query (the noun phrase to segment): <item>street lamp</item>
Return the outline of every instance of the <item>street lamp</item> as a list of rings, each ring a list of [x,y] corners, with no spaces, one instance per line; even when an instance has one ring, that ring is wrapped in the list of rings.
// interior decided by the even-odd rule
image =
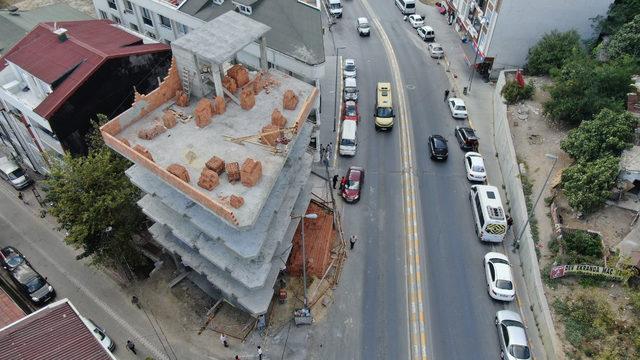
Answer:
[[[340,50],[347,48],[344,46],[339,46],[341,47],[336,47],[336,65],[335,70],[336,74],[335,79],[335,94],[334,115],[334,120],[333,129],[334,133],[336,131],[337,121],[337,109],[339,100],[338,87],[338,72],[339,58],[339,54]]]
[[[317,219],[318,215],[315,213],[310,213],[300,216],[292,216],[292,220],[293,219],[301,218],[301,235],[302,243],[303,265],[303,278],[304,300],[304,308],[306,309],[308,306],[307,294],[306,275],[306,255],[305,248],[304,225],[304,219]]]
[[[555,154],[545,154],[546,158],[554,160],[552,166],[538,195],[528,215],[527,219],[518,236],[513,244],[514,250],[518,248],[521,239],[523,235],[526,228],[530,222],[531,219],[534,215],[536,206],[542,195],[546,187],[555,166],[557,162],[558,158]]]

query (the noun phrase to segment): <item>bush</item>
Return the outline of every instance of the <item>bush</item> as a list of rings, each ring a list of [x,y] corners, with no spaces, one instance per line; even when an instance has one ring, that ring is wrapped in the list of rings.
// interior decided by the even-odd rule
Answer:
[[[610,195],[620,168],[618,168],[619,158],[611,156],[607,156],[591,162],[581,163],[579,162],[564,170],[562,176],[562,188],[570,206],[576,210],[585,213],[591,213],[602,207]]]
[[[611,38],[605,47],[609,58],[616,58],[626,54],[636,58],[640,57],[640,15],[636,15],[634,19],[622,26]]]
[[[524,87],[520,87],[520,86],[516,80],[509,80],[503,87],[501,91],[502,96],[504,97],[508,104],[513,104],[520,101],[530,99],[533,95],[535,91],[535,87],[530,83],[526,83]]]
[[[601,238],[599,235],[590,233],[583,230],[577,230],[577,231],[563,235],[564,250],[567,255],[578,255],[596,258],[601,258],[603,254],[603,250]]]
[[[576,55],[582,55],[584,52],[580,40],[579,34],[575,31],[561,32],[553,31],[544,35],[540,41],[533,47],[529,49],[526,67],[526,73],[534,75],[548,75],[552,69],[558,69],[562,67],[568,59]]]
[[[573,299],[566,297],[563,301],[557,300],[552,304],[556,310],[561,316],[565,326],[565,335],[568,341],[575,347],[579,349],[583,348],[589,343],[604,339],[613,329],[615,324],[615,320],[612,312],[607,302],[596,296],[583,294],[579,294]]]
[[[591,120],[582,122],[579,127],[570,131],[567,137],[561,142],[561,148],[576,160],[581,161],[592,161],[607,155],[611,155],[620,156],[623,150],[631,147],[634,135],[634,130],[637,120],[630,112],[617,112],[607,109],[603,109]]]

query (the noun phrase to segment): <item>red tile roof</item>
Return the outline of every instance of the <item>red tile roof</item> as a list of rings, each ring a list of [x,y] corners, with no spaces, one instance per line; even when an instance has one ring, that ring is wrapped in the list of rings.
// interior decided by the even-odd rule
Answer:
[[[20,319],[25,316],[24,312],[9,296],[3,289],[0,289],[0,329]]]
[[[65,299],[41,309],[8,327],[0,329],[0,359],[27,360],[63,359],[68,360],[110,360],[114,359],[93,335],[80,318],[69,302]]]
[[[142,39],[115,26],[108,20],[84,20],[63,22],[53,23],[41,23],[37,26],[11,49],[0,60],[0,71],[6,66],[6,61],[12,62],[36,77],[49,84],[55,84],[54,90],[34,111],[45,118],[49,118],[64,102],[82,84],[109,59],[133,55],[167,51],[171,48],[164,44],[143,44]],[[67,40],[62,42],[54,32],[55,28],[63,28],[67,30]]]

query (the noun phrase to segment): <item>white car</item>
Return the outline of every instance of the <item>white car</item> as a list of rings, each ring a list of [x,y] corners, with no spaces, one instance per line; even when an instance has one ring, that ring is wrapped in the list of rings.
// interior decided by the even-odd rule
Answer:
[[[357,74],[356,64],[354,59],[346,59],[344,63],[343,73],[343,77],[347,78],[348,77],[356,78]]]
[[[106,333],[103,329],[98,326],[91,320],[87,318],[81,317],[82,320],[87,327],[98,341],[111,352],[115,351],[115,344],[112,340]]]
[[[444,51],[442,47],[439,43],[429,43],[428,48],[431,57],[434,58],[442,58],[444,55]]]
[[[483,159],[480,153],[474,152],[467,152],[464,159],[467,176],[469,181],[478,182],[484,182],[486,179],[486,171]]]
[[[488,285],[488,290],[489,294],[493,299],[503,301],[513,301],[515,298],[515,291],[510,263],[507,257],[501,253],[493,252],[488,252],[484,258],[484,263],[486,278]]]
[[[425,41],[434,41],[435,39],[435,33],[433,29],[431,27],[427,26],[421,26],[423,27],[418,27],[416,30],[417,34]]]
[[[415,14],[413,14],[408,16],[408,19],[413,28],[416,28],[424,26],[424,20],[421,15]]]
[[[448,103],[450,110],[450,111],[453,117],[459,119],[466,119],[468,115],[467,110],[465,104],[463,100],[459,98],[450,98],[448,99]]]
[[[356,23],[356,27],[360,36],[369,36],[370,34],[370,25],[368,19],[365,17],[358,17]]]

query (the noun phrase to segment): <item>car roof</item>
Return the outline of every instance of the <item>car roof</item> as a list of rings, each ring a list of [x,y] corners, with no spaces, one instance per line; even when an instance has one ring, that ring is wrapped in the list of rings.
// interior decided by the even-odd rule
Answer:
[[[433,31],[433,28],[429,26],[423,26],[419,28],[422,29],[426,31]]]
[[[368,19],[365,17],[359,17],[357,20],[358,22],[363,23],[368,23]]]
[[[459,98],[449,98],[449,102],[450,101],[454,102],[455,105],[465,105],[463,100]]]
[[[346,87],[350,87],[357,86],[356,79],[353,77],[346,77],[345,80],[345,85]]]
[[[431,43],[430,42],[429,46],[436,47],[441,47],[443,46],[439,43],[435,42]]]
[[[356,106],[357,103],[353,100],[347,100],[346,102],[345,100],[345,105],[354,106]]]
[[[473,155],[474,156],[469,156],[465,155],[465,157],[467,157],[471,159],[471,162],[472,166],[475,165],[480,165],[484,167],[484,162],[481,156],[477,156]]]
[[[22,283],[26,283],[29,280],[39,275],[36,271],[26,264],[22,264],[12,270],[12,273],[15,279]]]
[[[509,345],[519,345],[528,347],[528,344],[526,334],[524,328],[517,326],[507,326],[507,330],[509,339]]]
[[[345,62],[345,64],[355,64],[355,60],[353,59],[346,59]]]
[[[412,18],[413,18],[417,17],[421,19],[422,19],[422,16],[418,14],[412,14],[408,16]]]
[[[459,126],[456,128],[460,131],[467,133],[467,135],[474,135],[475,137],[475,130],[469,127],[463,127]]]
[[[432,135],[431,137],[435,145],[443,145],[442,149],[447,147],[446,140],[442,135],[434,134],[436,135]]]

